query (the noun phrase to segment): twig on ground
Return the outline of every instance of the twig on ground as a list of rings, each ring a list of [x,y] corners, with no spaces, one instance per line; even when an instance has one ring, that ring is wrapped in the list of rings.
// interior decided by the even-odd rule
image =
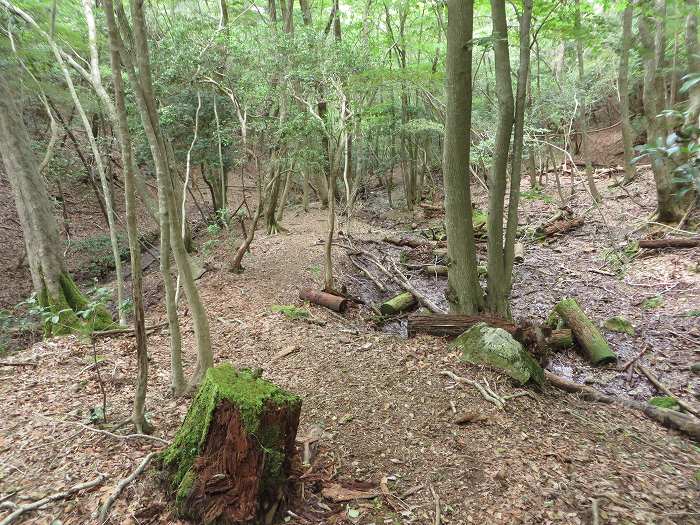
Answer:
[[[105,430],[95,428],[80,422],[68,421],[56,421],[41,415],[43,418],[56,423],[70,424],[79,426],[89,431],[122,440],[139,439],[149,440],[166,445],[170,445],[170,442],[164,439],[146,434],[136,433],[123,435]],[[131,421],[127,419],[126,423],[123,423],[115,427],[114,430]]]
[[[92,488],[103,483],[106,478],[102,473],[98,477],[91,481],[78,484],[64,491],[57,492],[30,504],[18,506],[13,512],[0,521],[0,525],[8,525],[25,513],[38,509],[54,501],[66,498],[80,491]]]
[[[124,334],[129,335],[134,335],[134,327],[125,327],[116,329],[100,331],[95,331],[90,335],[94,338],[115,336]],[[165,321],[154,325],[144,327],[146,332],[167,326],[167,321]]]
[[[647,344],[642,351],[641,351],[634,357],[629,361],[622,366],[621,371],[625,371],[644,355],[651,349],[651,345]]]
[[[137,478],[145,469],[156,454],[156,452],[151,452],[146,456],[138,466],[130,475],[119,482],[116,488],[102,507],[99,514],[99,522],[103,524],[106,520],[111,508],[125,488]]]
[[[433,496],[434,501],[435,509],[434,525],[441,525],[441,517],[440,500],[438,495],[432,483],[430,486],[430,490]]]
[[[17,367],[30,366],[34,367],[38,366],[37,363],[33,362],[6,362],[2,361],[4,362],[0,362],[0,366]]]
[[[386,292],[386,287],[375,277],[369,272],[369,270],[362,266],[356,261],[353,258],[349,253],[348,258],[352,264],[372,282],[373,282],[378,289],[383,292]]]
[[[592,521],[592,525],[599,525],[600,523],[599,512],[599,504],[598,499],[594,498],[591,498],[591,503]]]

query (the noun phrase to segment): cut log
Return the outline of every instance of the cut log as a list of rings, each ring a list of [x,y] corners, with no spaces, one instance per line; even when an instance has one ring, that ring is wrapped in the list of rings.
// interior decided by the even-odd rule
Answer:
[[[301,400],[248,371],[236,371],[231,365],[225,364],[208,370],[200,388],[174,441],[162,455],[162,462],[175,500],[177,513],[198,523],[224,523],[237,525],[271,523],[278,511],[283,495],[288,488],[288,479],[300,414]]]
[[[685,248],[700,247],[700,237],[694,237],[692,238],[675,238],[653,239],[649,239],[639,240],[639,247],[647,249],[674,248]]]
[[[565,233],[571,230],[579,227],[584,224],[584,219],[580,217],[569,219],[564,219],[558,220],[538,230],[539,234],[545,237],[550,237],[559,234]]]
[[[573,332],[569,329],[557,329],[553,331],[547,339],[548,346],[554,350],[560,350],[569,348],[573,347],[574,343]]]
[[[411,308],[417,304],[415,297],[409,292],[404,292],[382,303],[379,308],[381,314],[386,316],[395,315]]]
[[[572,331],[576,341],[593,365],[600,365],[616,361],[617,357],[611,350],[607,342],[598,329],[586,315],[574,299],[564,299],[556,305],[555,310]]]
[[[590,387],[572,382],[545,370],[545,377],[549,383],[557,388],[567,392],[581,394],[583,398],[592,401],[609,404],[616,404],[643,412],[647,417],[667,428],[678,430],[696,440],[700,440],[700,420],[692,416],[633,400],[612,397],[604,394]]]
[[[416,248],[426,246],[434,246],[434,243],[425,239],[420,239],[411,237],[403,236],[385,236],[383,239],[384,242],[398,246]]]
[[[308,288],[301,290],[299,294],[300,299],[311,302],[311,303],[323,306],[337,312],[345,312],[347,308],[348,302],[344,297],[342,297],[321,291],[318,291]]]

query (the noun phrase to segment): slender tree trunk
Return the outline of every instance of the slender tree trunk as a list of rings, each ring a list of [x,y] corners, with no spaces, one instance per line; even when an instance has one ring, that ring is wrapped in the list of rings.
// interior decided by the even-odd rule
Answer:
[[[470,135],[472,100],[471,71],[472,62],[473,0],[448,0],[448,13],[446,68],[446,88],[447,96],[443,167],[445,191],[446,228],[448,239],[448,255],[449,261],[447,297],[451,312],[470,314],[478,313],[483,307],[483,297],[478,277],[475,242],[473,227],[469,170],[470,158]]]
[[[506,16],[505,11],[505,0],[491,0],[491,13],[493,30],[495,69],[495,87],[498,109],[498,117],[492,166],[489,178],[489,200],[487,226],[488,230],[488,287],[486,297],[486,307],[489,312],[503,316],[507,316],[507,282],[505,274],[505,264],[503,246],[504,237],[503,226],[504,200],[506,187],[511,134],[514,121],[514,102],[512,88]]]
[[[141,118],[154,162],[159,185],[170,217],[169,224],[170,244],[183,282],[183,286],[190,306],[198,352],[197,372],[194,377],[193,384],[198,384],[206,370],[213,366],[213,362],[208,319],[196,286],[183,241],[179,234],[178,221],[172,218],[177,217],[177,206],[172,185],[172,179],[163,136],[161,132],[154,99],[143,8],[143,0],[131,1],[132,18],[134,22],[134,54],[138,68],[138,76],[134,65],[120,38],[119,45],[120,56],[126,67],[133,88]]]
[[[618,89],[620,100],[621,124],[624,152],[623,152],[625,175],[622,184],[627,184],[635,178],[636,172],[632,162],[634,152],[633,147],[633,132],[630,121],[629,106],[629,87],[628,83],[629,61],[629,53],[632,43],[632,29],[633,7],[630,2],[625,8],[623,15],[623,30],[620,54],[620,59],[618,81]]]
[[[125,203],[131,265],[132,287],[132,297],[134,313],[134,327],[137,351],[138,374],[132,414],[132,422],[139,433],[149,429],[145,416],[145,405],[148,376],[148,358],[145,328],[145,314],[143,296],[143,287],[136,204],[136,186],[132,155],[132,144],[128,126],[121,64],[116,43],[116,26],[111,5],[106,5],[110,46],[110,61],[115,103],[115,114],[118,126],[116,131],[119,140],[124,171]]]
[[[510,311],[508,298],[511,292],[515,242],[518,223],[518,211],[520,191],[524,134],[525,115],[527,88],[529,84],[530,50],[530,30],[533,7],[533,0],[524,0],[519,31],[520,36],[518,80],[516,93],[513,144],[510,187],[504,250],[504,278],[506,283],[504,291],[505,295],[498,301],[506,304],[506,311],[510,318]],[[492,287],[491,281],[488,288]]]
[[[581,26],[580,0],[576,0],[576,12],[575,25],[579,91],[582,97],[579,118],[578,127],[581,139],[581,150],[585,164],[585,171],[587,183],[594,202],[598,203],[603,200],[595,184],[589,146],[588,128],[584,84],[583,38]]]

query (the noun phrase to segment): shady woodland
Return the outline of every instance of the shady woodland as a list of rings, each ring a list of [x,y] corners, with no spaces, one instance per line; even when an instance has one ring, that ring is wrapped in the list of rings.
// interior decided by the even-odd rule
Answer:
[[[454,525],[463,524],[700,524],[700,55],[697,0],[0,0],[0,524]]]

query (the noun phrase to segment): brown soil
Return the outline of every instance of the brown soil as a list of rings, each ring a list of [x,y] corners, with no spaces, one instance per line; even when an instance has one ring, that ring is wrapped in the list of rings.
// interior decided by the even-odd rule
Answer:
[[[437,501],[442,523],[590,523],[597,507],[601,523],[698,523],[700,453],[691,442],[632,411],[588,403],[550,388],[508,401],[505,410],[498,410],[470,387],[461,387],[439,373],[444,370],[488,383],[503,395],[518,391],[503,374],[461,363],[444,340],[428,337],[410,339],[372,329],[370,309],[353,307],[344,317],[317,307],[309,307],[319,326],[271,312],[271,305],[299,304],[299,288],[319,286],[326,212],[289,210],[285,219],[286,235],[258,236],[239,276],[227,272],[229,252],[225,241],[207,259],[212,268],[198,281],[210,319],[217,362],[264,369],[264,376],[303,398],[300,436],[321,432],[320,451],[292,510],[291,523],[434,523]],[[93,347],[74,338],[44,341],[11,358],[36,363],[36,367],[0,367],[0,501],[22,504],[104,473],[110,477],[103,486],[26,515],[27,523],[93,524],[93,512],[147,453],[163,445],[139,438],[121,439],[96,433],[86,420],[90,408],[102,405],[97,369],[106,389],[108,419],[112,424],[129,417],[136,367],[134,342],[126,337],[98,340],[94,349],[104,363],[91,369]],[[698,319],[683,316],[698,305],[697,249],[643,253],[627,264],[621,277],[591,273],[590,269],[610,270],[602,257],[605,250],[624,244],[639,220],[653,212],[653,193],[648,172],[628,190],[607,190],[604,208],[587,212],[584,226],[546,244],[528,241],[525,262],[516,269],[513,303],[515,316],[543,320],[561,296],[575,296],[596,323],[623,314],[637,327],[637,336],[605,333],[623,363],[649,343],[653,349],[640,361],[654,370],[680,397],[692,402],[696,383],[687,366],[698,359]],[[156,437],[171,440],[186,411],[187,401],[170,398],[168,336],[162,331],[149,337],[150,379],[147,406]],[[153,472],[140,477],[126,489],[111,512],[111,523],[178,523]],[[553,358],[553,368],[606,391],[644,399],[656,394],[644,378],[633,376],[629,385],[614,368],[590,369],[573,351]],[[358,240],[377,240],[416,221],[420,228],[430,223],[401,211],[381,209],[378,221],[393,228],[357,220],[350,229]],[[322,488],[335,481],[351,487],[356,479],[393,494],[336,504],[323,497]],[[354,296],[369,286],[336,249],[336,277]],[[538,200],[525,200],[522,217],[532,224],[551,214],[557,206]],[[191,365],[196,359],[189,309],[180,307],[186,361]],[[581,215],[589,208],[590,199],[580,186],[572,207]],[[164,307],[154,300],[148,310],[149,324],[164,320]],[[452,409],[477,413],[472,423],[456,426]],[[416,281],[439,296],[444,281]],[[661,308],[643,308],[644,298],[662,296]],[[157,275],[147,277],[154,297],[158,297]]]

